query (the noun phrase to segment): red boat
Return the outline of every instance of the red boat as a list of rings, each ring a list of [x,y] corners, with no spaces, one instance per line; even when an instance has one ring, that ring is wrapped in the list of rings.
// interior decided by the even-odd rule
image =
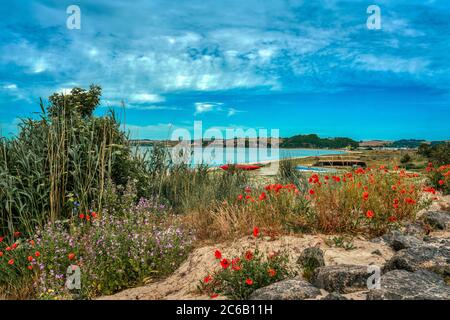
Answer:
[[[223,165],[219,167],[224,170],[228,170],[231,168],[248,171],[260,169],[262,167],[258,165],[242,165],[238,164],[236,165]]]

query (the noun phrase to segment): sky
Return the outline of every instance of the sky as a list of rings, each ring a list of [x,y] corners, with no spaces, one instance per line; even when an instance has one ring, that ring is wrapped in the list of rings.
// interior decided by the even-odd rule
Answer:
[[[133,139],[168,139],[176,128],[193,129],[194,121],[202,121],[204,128],[279,129],[281,137],[313,133],[325,137],[347,136],[357,140],[381,139],[390,140],[409,138],[432,140],[450,140],[450,2],[446,0],[372,0],[368,1],[302,0],[220,0],[134,1],[19,0],[0,2],[0,103],[0,134],[9,137],[16,135],[21,118],[39,116],[39,97],[45,99],[54,92],[65,92],[75,86],[87,88],[91,84],[101,85],[103,90],[102,103],[95,113],[100,116],[113,107]],[[381,10],[381,29],[375,30],[367,28],[367,7],[377,4]],[[81,29],[69,29],[66,22],[70,15],[65,11],[69,5],[77,5],[81,11]],[[125,111],[120,106],[122,100],[125,104]]]

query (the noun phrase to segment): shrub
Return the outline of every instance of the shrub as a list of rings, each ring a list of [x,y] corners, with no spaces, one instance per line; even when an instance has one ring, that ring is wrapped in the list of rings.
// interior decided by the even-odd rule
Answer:
[[[316,174],[312,175],[309,181],[311,186],[308,197],[311,201],[314,212],[314,224],[318,230],[327,233],[344,233],[367,232],[371,235],[378,235],[391,228],[396,228],[398,221],[414,219],[417,212],[428,204],[421,197],[420,178],[418,174],[410,174],[398,169],[391,171],[382,166],[378,168],[358,169],[339,176],[325,176],[321,177]]]
[[[438,167],[434,166],[430,161],[426,169],[427,173],[428,181],[434,189],[441,191],[445,194],[450,194],[450,165],[442,165]]]
[[[223,257],[221,252],[217,250],[213,253],[218,263],[218,269],[214,271],[209,275],[205,276],[199,285],[199,290],[203,293],[208,295],[212,298],[222,295],[232,299],[246,299],[256,290],[294,275],[293,271],[289,269],[288,264],[289,259],[287,255],[283,253],[273,253],[265,256],[258,248],[255,242],[255,248],[247,250],[238,257],[230,258]],[[258,236],[255,231],[254,235]]]
[[[0,288],[8,293],[12,284],[19,279],[16,289],[20,290],[24,282],[35,286],[30,296],[42,299],[68,299],[76,297],[91,298],[100,295],[111,294],[128,287],[141,283],[148,277],[155,278],[163,277],[173,272],[186,257],[194,239],[190,232],[184,229],[177,219],[168,215],[162,205],[141,198],[139,203],[122,213],[105,211],[100,214],[94,211],[82,212],[73,220],[52,222],[37,231],[33,239],[28,241],[18,240],[19,245],[12,250],[0,250],[5,252],[0,259]],[[81,291],[71,291],[66,287],[67,273],[70,266],[79,266],[81,273]],[[4,262],[12,259],[16,262],[12,265]]]
[[[400,162],[403,164],[409,163],[412,159],[412,157],[407,153],[405,154],[400,158]]]

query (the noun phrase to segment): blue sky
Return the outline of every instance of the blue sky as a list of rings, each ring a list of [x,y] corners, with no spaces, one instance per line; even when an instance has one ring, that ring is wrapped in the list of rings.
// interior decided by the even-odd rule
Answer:
[[[240,0],[136,1],[123,0],[71,1],[58,0],[38,1],[1,1],[0,42],[0,126],[2,135],[15,134],[20,117],[30,116],[39,111],[39,97],[46,98],[53,92],[66,90],[74,86],[88,87],[92,82],[101,85],[104,92],[102,105],[96,112],[101,114],[125,101],[126,105],[126,127],[134,138],[168,138],[175,127],[192,129],[194,120],[202,120],[204,128],[224,128],[228,127],[280,129],[281,136],[315,133],[325,137],[348,136],[358,140],[377,139],[423,138],[431,140],[450,139],[450,4],[447,0],[349,1],[322,0],[318,1],[297,0],[273,1]],[[81,30],[66,29],[66,8],[73,3],[81,8]],[[373,3],[381,8],[381,30],[370,30],[366,27],[367,7]]]

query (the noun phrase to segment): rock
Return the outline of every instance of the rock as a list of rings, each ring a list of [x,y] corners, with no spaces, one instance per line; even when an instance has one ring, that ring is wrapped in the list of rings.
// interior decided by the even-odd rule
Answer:
[[[414,247],[398,251],[384,266],[384,271],[388,271],[397,269],[401,269],[413,272],[423,268],[444,275],[450,275],[450,249],[443,247],[438,247],[430,245],[424,245],[426,246]]]
[[[317,268],[314,273],[312,279],[312,284],[319,288],[324,289],[329,292],[348,293],[367,288],[367,278],[372,274],[367,272],[367,266],[351,265],[337,265],[335,266],[328,266]]]
[[[413,236],[408,235],[404,235],[400,232],[396,230],[394,230],[382,236],[383,240],[391,246],[394,250],[398,251],[400,250],[418,246],[423,245],[423,241],[422,241],[417,238]]]
[[[311,272],[315,270],[316,268],[320,267],[325,266],[324,255],[323,251],[318,247],[310,247],[303,250],[299,258],[298,259],[297,263],[301,265],[303,269],[307,269]]]
[[[446,230],[446,229],[450,229],[450,214],[449,212],[439,211],[430,211],[425,213],[424,213],[423,217],[425,222],[435,229]]]
[[[330,293],[326,296],[321,299],[322,300],[348,300],[348,298],[347,298],[341,294],[336,292],[332,292],[334,293]]]
[[[250,295],[249,300],[302,300],[307,299],[314,298],[321,294],[320,290],[313,286],[308,282],[301,277],[297,277],[277,282],[265,287],[256,290]]]
[[[373,251],[372,250],[371,254],[381,256],[383,255],[381,251],[378,249],[377,249]]]
[[[407,223],[405,224],[403,230],[403,234],[406,235],[414,236],[420,239],[429,232],[426,227],[424,223],[420,221],[415,221],[417,222],[413,222]]]
[[[367,300],[445,300],[450,299],[450,287],[446,285],[444,281],[441,277],[430,271],[420,270],[413,273],[403,270],[393,270],[381,276],[381,289],[371,289],[367,295]]]

